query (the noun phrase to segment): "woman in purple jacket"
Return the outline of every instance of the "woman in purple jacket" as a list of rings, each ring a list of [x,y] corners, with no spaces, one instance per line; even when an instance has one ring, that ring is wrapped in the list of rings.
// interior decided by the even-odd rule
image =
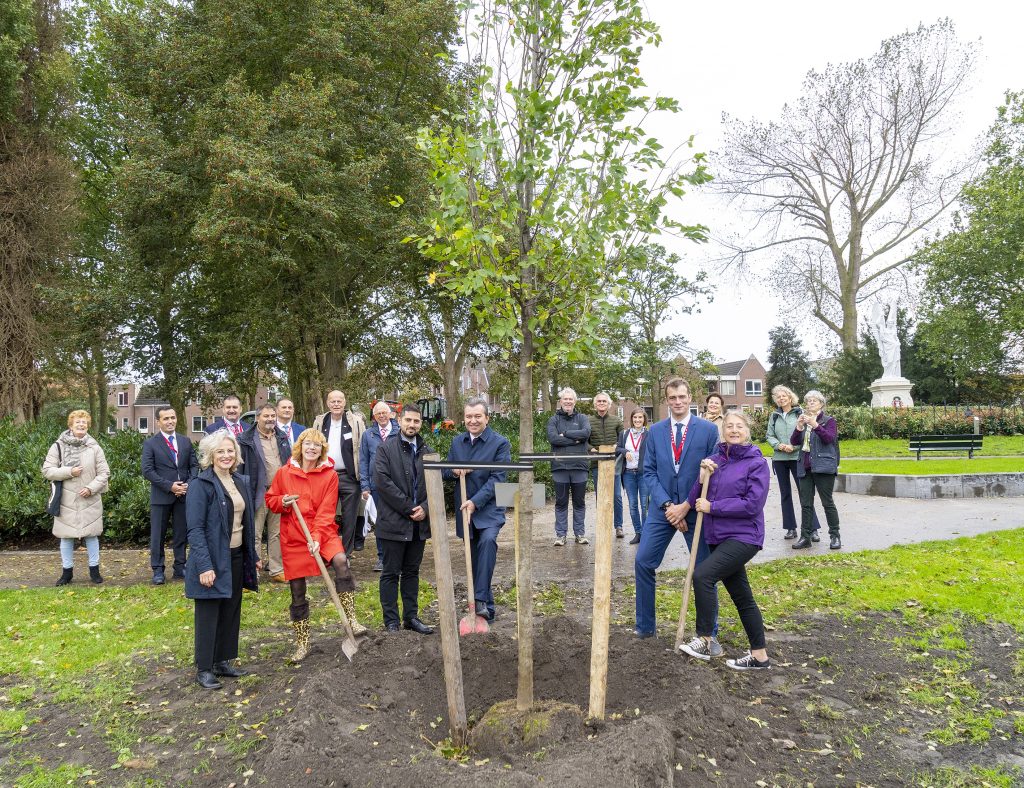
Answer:
[[[694,658],[710,661],[714,645],[713,631],[718,611],[715,587],[720,580],[733,600],[750,644],[750,651],[746,656],[727,660],[728,667],[738,670],[761,670],[771,668],[765,645],[765,634],[762,616],[750,589],[745,566],[763,547],[765,530],[763,510],[768,495],[770,474],[767,463],[757,446],[752,445],[749,419],[744,412],[733,410],[726,415],[723,429],[724,437],[716,455],[702,461],[702,474],[711,473],[707,498],[700,497],[702,481],[698,480],[690,491],[688,502],[691,507],[705,514],[703,532],[711,555],[697,565],[693,580],[696,609],[696,637],[679,648]]]
[[[816,390],[811,390],[804,395],[805,409],[799,417],[789,442],[798,450],[797,471],[799,493],[802,511],[801,537],[792,545],[792,549],[805,549],[811,546],[814,514],[813,504],[815,490],[824,508],[830,536],[830,549],[841,549],[839,515],[833,499],[833,492],[840,459],[837,424],[835,419],[824,412],[825,396]]]

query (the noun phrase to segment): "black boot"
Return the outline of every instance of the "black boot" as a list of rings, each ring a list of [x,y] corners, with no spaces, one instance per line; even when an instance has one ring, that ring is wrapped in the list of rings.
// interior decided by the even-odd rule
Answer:
[[[792,545],[792,549],[796,550],[809,548],[812,543],[810,539],[806,536],[802,536]]]
[[[68,585],[72,582],[73,574],[73,568],[64,568],[61,576],[58,580],[55,585],[58,586]]]
[[[100,573],[99,565],[89,567],[90,577],[91,582],[95,584],[100,584],[104,582],[104,580]]]

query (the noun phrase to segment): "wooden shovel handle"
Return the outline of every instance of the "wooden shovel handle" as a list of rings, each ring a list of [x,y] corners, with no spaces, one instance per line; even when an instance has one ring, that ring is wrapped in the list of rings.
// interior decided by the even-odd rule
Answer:
[[[463,521],[463,538],[467,579],[468,610],[469,616],[475,616],[475,591],[473,579],[471,551],[470,539],[471,535],[471,516],[469,512],[461,509]],[[467,498],[465,474],[459,476],[460,483],[461,501],[464,505]]]
[[[685,637],[685,627],[691,589],[692,578],[695,567],[704,512],[698,512],[695,525],[693,537],[691,543],[692,547],[689,553],[689,562],[683,592],[680,616],[676,636],[676,650],[683,644]],[[706,498],[708,491],[711,473],[708,471],[702,486],[701,497]]]

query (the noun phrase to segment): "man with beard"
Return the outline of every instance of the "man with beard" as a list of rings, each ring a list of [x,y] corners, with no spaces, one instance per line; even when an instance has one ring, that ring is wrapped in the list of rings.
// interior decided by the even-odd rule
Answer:
[[[267,534],[268,568],[273,582],[285,582],[280,543],[280,523],[281,515],[270,510],[265,504],[264,496],[278,470],[291,459],[291,447],[285,434],[276,428],[277,414],[274,404],[265,404],[258,412],[254,426],[247,430],[238,440],[244,464],[249,482],[250,497],[254,507],[255,545],[258,558],[262,553],[263,530],[266,526]]]

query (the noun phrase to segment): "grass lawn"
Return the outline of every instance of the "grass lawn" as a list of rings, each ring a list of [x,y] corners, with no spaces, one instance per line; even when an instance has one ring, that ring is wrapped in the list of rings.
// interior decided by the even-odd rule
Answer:
[[[885,458],[914,458],[917,454],[908,450],[909,441],[905,439],[872,439],[868,440],[841,440],[841,449],[844,457]],[[984,436],[982,454],[995,456],[1024,455],[1024,435],[1008,436]],[[923,456],[954,457],[966,457],[963,453],[928,452]],[[760,448],[765,456],[771,457],[773,453],[768,443],[760,443]]]
[[[996,457],[992,458],[925,460],[920,461],[899,459],[849,460],[843,459],[840,466],[840,473],[868,473],[929,476],[959,474],[1010,473],[1024,472],[1024,457]]]

